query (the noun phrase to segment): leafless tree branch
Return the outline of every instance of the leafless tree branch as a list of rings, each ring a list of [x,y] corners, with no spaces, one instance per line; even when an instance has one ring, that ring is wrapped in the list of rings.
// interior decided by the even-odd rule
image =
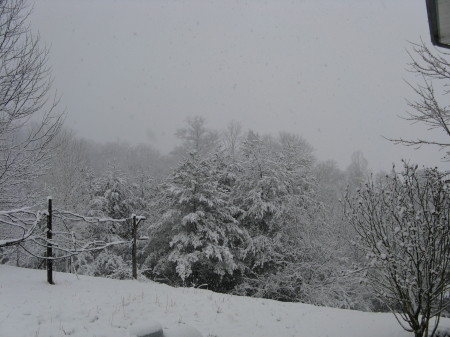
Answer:
[[[412,50],[408,51],[411,61],[408,65],[408,71],[418,75],[422,78],[422,84],[413,85],[407,82],[417,96],[417,100],[407,102],[410,109],[404,119],[414,123],[420,123],[426,126],[430,130],[434,129],[443,131],[450,141],[450,107],[442,103],[442,97],[450,93],[450,89],[444,89],[442,94],[437,93],[434,84],[438,81],[444,81],[443,88],[450,88],[450,62],[448,61],[450,54],[437,50],[432,51],[423,42],[420,44],[412,43]],[[408,146],[420,147],[426,145],[436,146],[445,152],[444,160],[450,160],[450,142],[425,139],[418,139],[412,140],[400,138],[390,138],[394,143],[401,144]]]
[[[27,198],[24,194],[20,195],[19,190],[45,172],[52,148],[54,137],[59,133],[65,115],[57,111],[58,95],[50,96],[52,81],[48,64],[48,49],[40,47],[40,37],[32,34],[28,22],[30,11],[25,0],[5,0],[0,2],[0,207],[9,208]]]

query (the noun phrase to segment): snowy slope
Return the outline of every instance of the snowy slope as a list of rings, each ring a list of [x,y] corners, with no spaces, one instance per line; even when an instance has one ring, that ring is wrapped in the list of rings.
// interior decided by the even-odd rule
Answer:
[[[45,271],[31,270],[0,265],[0,337],[49,337],[53,336],[102,337],[127,337],[131,328],[154,321],[160,322],[164,329],[181,325],[189,325],[195,327],[206,337],[291,337],[395,337],[410,336],[400,328],[392,315],[367,313],[355,311],[325,308],[302,304],[281,302],[220,294],[205,290],[180,288],[175,288],[151,282],[123,281],[89,277],[70,274],[56,273],[55,277],[56,285],[52,286],[45,283]],[[443,323],[450,326],[450,322],[447,320]]]

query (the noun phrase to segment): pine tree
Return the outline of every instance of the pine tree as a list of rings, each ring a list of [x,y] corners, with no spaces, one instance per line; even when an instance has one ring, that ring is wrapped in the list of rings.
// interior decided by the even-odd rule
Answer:
[[[251,239],[246,251],[246,268],[243,280],[235,289],[236,293],[289,301],[296,300],[317,304],[350,307],[354,304],[348,300],[348,288],[343,287],[338,277],[337,259],[333,255],[332,250],[335,246],[329,224],[326,222],[324,208],[318,199],[317,190],[318,186],[312,171],[314,159],[310,145],[301,138],[291,134],[284,133],[277,139],[265,137],[249,132],[241,147],[242,151],[235,174],[236,178],[233,190],[233,201],[239,210],[238,219],[242,228],[248,230]]]
[[[246,239],[246,234],[244,230],[240,229],[237,222],[233,216],[234,210],[229,201],[230,191],[223,178],[225,166],[222,159],[218,154],[208,159],[202,159],[195,153],[191,153],[190,157],[183,162],[172,174],[162,188],[160,204],[165,204],[166,208],[159,227],[169,228],[171,235],[170,248],[166,257],[168,261],[175,263],[175,272],[184,283],[189,282],[197,282],[206,283],[212,288],[221,288],[220,284],[223,277],[232,274],[241,268],[242,249],[243,243]],[[214,278],[218,284],[211,284]]]
[[[262,137],[250,131],[242,145],[242,153],[236,171],[237,179],[233,193],[233,201],[235,206],[241,210],[238,218],[242,227],[248,230],[252,238],[251,243],[247,249],[247,264],[250,269],[276,269],[278,262],[283,259],[281,253],[284,246],[281,239],[288,225],[297,221],[297,214],[309,203],[313,182],[311,171],[312,157],[310,147],[300,139],[286,134],[277,141],[269,137]]]
[[[136,214],[137,212],[145,207],[144,202],[140,196],[140,188],[135,184],[130,184],[121,172],[113,169],[108,171],[106,175],[94,180],[92,188],[93,197],[89,207],[89,211],[90,215],[118,219],[130,218],[132,214]],[[108,229],[104,228],[102,230],[120,237],[124,239],[131,239],[131,226],[127,223],[120,224],[114,223]]]

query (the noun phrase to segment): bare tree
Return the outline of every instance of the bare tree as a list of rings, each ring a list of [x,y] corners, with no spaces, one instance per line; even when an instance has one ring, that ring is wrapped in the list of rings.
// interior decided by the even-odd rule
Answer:
[[[227,126],[225,130],[222,134],[223,141],[225,149],[227,149],[231,157],[235,159],[237,155],[239,149],[239,145],[241,141],[242,133],[242,126],[240,122],[233,120]]]
[[[19,201],[23,201],[24,192],[20,198],[20,191],[34,180],[38,176],[44,172],[49,158],[53,139],[60,129],[63,117],[61,113],[56,112],[57,98],[50,96],[52,82],[47,64],[48,56],[48,50],[39,46],[39,36],[33,35],[27,22],[31,11],[24,0],[2,0],[0,4],[0,207],[10,207]]]
[[[430,129],[437,129],[442,131],[447,137],[447,141],[442,141],[430,139],[424,139],[420,138],[411,140],[401,138],[397,139],[390,139],[395,142],[410,146],[419,147],[425,145],[432,145],[438,147],[445,152],[444,160],[450,160],[450,105],[445,105],[442,101],[442,97],[450,93],[450,68],[449,53],[440,51],[436,49],[432,51],[423,43],[419,44],[412,44],[412,51],[408,53],[412,61],[409,64],[409,71],[421,76],[423,80],[422,84],[415,85],[409,84],[416,94],[418,99],[414,101],[408,101],[410,110],[404,118],[414,123],[422,123]],[[436,88],[436,83],[443,81],[443,91],[439,92]]]
[[[177,130],[175,134],[182,142],[182,144],[176,147],[172,153],[173,154],[182,158],[188,158],[191,152],[195,152],[202,157],[206,156],[215,150],[219,144],[219,135],[217,131],[210,129],[205,126],[206,121],[205,118],[198,116],[188,117],[186,120],[187,125],[184,127]]]
[[[87,205],[90,198],[88,185],[91,183],[91,171],[89,167],[88,156],[88,143],[83,140],[77,139],[73,131],[67,130],[63,128],[54,141],[58,143],[58,148],[52,157],[50,164],[51,170],[43,177],[39,179],[42,185],[42,189],[49,195],[53,196],[57,201],[67,209],[80,210],[81,205]]]
[[[362,152],[358,150],[352,153],[351,158],[351,162],[347,168],[346,167],[347,182],[350,188],[356,189],[365,181],[369,175],[368,161],[367,161]]]
[[[448,180],[436,169],[419,170],[415,167],[405,165],[404,171],[387,176],[384,181],[369,182],[355,194],[346,197],[347,215],[357,234],[356,246],[366,254],[366,277],[368,284],[383,301],[389,306],[404,329],[414,333],[414,337],[435,336],[440,316],[446,306],[444,297],[449,285],[450,249],[450,198]]]

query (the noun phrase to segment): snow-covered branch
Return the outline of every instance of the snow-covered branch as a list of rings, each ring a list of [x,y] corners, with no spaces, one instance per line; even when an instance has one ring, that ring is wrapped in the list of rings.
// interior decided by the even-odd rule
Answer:
[[[417,166],[405,165],[404,171],[400,173],[394,172],[379,183],[371,181],[355,195],[348,195],[346,199],[348,218],[359,237],[354,243],[366,254],[367,282],[378,295],[408,326],[408,331],[414,332],[416,337],[420,337],[424,334],[428,336],[428,326],[431,318],[440,316],[445,307],[444,302],[444,293],[449,287],[450,247],[450,198],[448,182],[445,175],[436,169],[419,170]]]
[[[108,247],[124,244],[131,244],[130,240],[117,239],[109,241],[94,238],[91,236],[81,235],[70,229],[67,223],[76,223],[79,230],[86,230],[91,224],[120,223],[125,223],[135,218],[137,222],[144,221],[146,217],[133,215],[131,217],[120,219],[115,219],[104,217],[98,217],[86,216],[69,211],[53,210],[51,215],[57,227],[63,226],[65,230],[56,229],[52,231],[53,238],[50,241],[47,237],[47,231],[45,221],[49,215],[47,210],[36,210],[36,206],[5,211],[0,211],[0,231],[1,235],[0,248],[18,245],[32,256],[41,259],[49,259],[54,260],[67,258],[81,253],[102,250]],[[48,257],[43,254],[34,252],[26,247],[28,242],[32,243],[38,247],[45,248],[50,245],[54,250],[60,252],[56,256]]]

